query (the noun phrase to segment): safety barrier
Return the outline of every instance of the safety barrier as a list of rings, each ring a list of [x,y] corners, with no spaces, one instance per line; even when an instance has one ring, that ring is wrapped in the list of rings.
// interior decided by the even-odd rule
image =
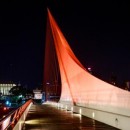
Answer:
[[[6,129],[11,130],[13,129],[14,130],[17,125],[18,121],[22,118],[20,117],[24,117],[21,119],[23,119],[20,124],[21,129],[22,127],[22,126],[26,117],[28,111],[32,103],[32,99],[31,99],[26,102],[26,103],[19,107],[18,108],[7,115],[0,121],[0,130],[8,130]],[[17,130],[19,130],[18,128]]]
[[[47,102],[50,103],[53,105],[57,106],[58,108],[67,109],[65,110],[70,111],[74,113],[78,113],[79,114],[90,118],[101,122],[109,125],[119,129],[122,130],[130,130],[130,124],[129,126],[130,122],[129,124],[130,120],[130,116],[123,115],[111,112],[103,111],[99,109],[96,109],[88,107],[77,106],[69,104],[52,102]]]

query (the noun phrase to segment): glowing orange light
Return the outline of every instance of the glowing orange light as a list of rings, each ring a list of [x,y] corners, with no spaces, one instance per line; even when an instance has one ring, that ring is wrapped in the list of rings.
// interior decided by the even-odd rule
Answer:
[[[115,108],[124,108],[129,110],[130,108],[130,93],[117,87],[107,83],[95,77],[88,72],[86,70],[76,57],[70,47],[67,41],[63,35],[57,24],[54,19],[49,10],[48,9],[48,13],[50,25],[53,36],[55,46],[58,59],[61,77],[62,87],[60,102],[67,103],[69,103],[82,106],[88,106],[93,108],[97,108],[103,110],[111,111],[111,110],[116,113],[117,113],[117,109],[112,109]],[[94,118],[95,114],[93,114]],[[124,112],[126,111],[121,111]]]

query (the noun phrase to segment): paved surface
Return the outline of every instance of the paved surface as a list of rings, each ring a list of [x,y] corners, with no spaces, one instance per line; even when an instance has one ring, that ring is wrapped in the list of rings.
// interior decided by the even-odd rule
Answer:
[[[114,128],[110,126],[94,120],[78,114],[73,113],[69,111],[63,109],[59,109],[56,107],[48,104],[45,104],[41,105],[32,105],[27,116],[25,123],[23,127],[23,130],[119,130],[115,128]]]

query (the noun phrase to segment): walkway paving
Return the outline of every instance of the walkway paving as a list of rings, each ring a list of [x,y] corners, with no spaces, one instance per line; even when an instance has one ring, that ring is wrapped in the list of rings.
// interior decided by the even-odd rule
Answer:
[[[94,120],[78,114],[73,113],[69,111],[63,109],[59,109],[56,107],[48,104],[45,104],[41,105],[32,105],[27,116],[23,129],[24,130],[119,130],[110,126]]]

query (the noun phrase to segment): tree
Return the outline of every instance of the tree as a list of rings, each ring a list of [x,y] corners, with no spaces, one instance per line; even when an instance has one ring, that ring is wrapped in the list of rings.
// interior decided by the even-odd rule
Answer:
[[[18,104],[22,103],[23,96],[24,98],[26,96],[26,92],[27,92],[26,88],[25,88],[22,86],[17,85],[19,86],[14,86],[14,87],[10,89],[9,94],[10,92],[12,96],[11,97],[12,102],[14,103],[18,103]]]
[[[10,89],[9,93],[11,93],[13,95],[17,96],[21,95],[25,96],[27,91],[26,88],[25,88],[21,86],[14,86],[14,87]]]

